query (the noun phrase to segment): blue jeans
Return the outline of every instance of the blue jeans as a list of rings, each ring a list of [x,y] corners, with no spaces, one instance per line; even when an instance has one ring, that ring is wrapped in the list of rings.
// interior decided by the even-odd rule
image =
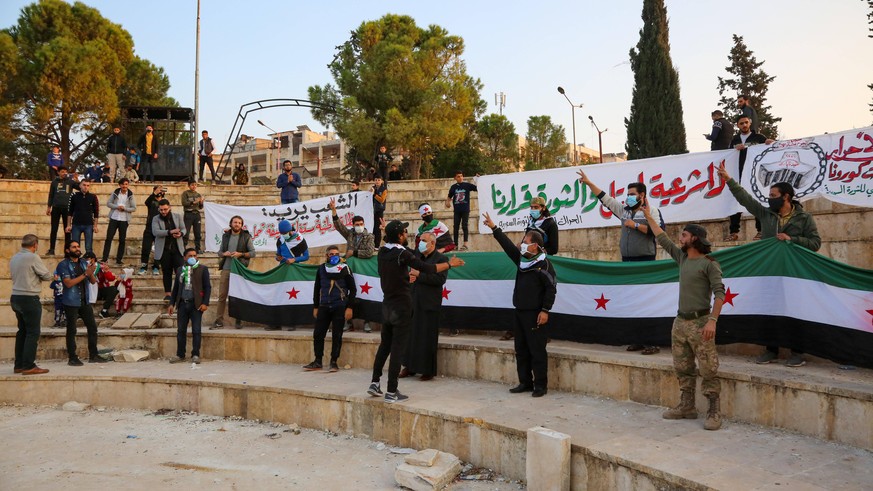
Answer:
[[[80,239],[83,233],[85,237],[85,252],[92,252],[93,225],[79,225],[73,224],[71,231],[71,240],[77,242],[81,244]]]
[[[183,300],[178,304],[177,317],[177,355],[180,359],[185,357],[187,342],[187,327],[190,320],[192,328],[192,356],[199,356],[201,344],[201,336],[202,312],[195,307],[194,301],[187,301]]]

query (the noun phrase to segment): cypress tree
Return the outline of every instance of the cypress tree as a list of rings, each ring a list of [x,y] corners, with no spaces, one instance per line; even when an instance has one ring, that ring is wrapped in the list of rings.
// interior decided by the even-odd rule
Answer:
[[[769,83],[774,80],[776,76],[770,76],[760,68],[765,61],[758,61],[752,52],[744,42],[743,37],[733,34],[734,44],[727,59],[732,63],[724,69],[733,77],[728,78],[718,77],[719,105],[725,109],[725,114],[738,116],[740,111],[736,103],[738,97],[742,95],[748,95],[752,106],[756,110],[759,121],[757,132],[769,138],[778,139],[778,123],[783,119],[772,115],[771,106],[766,105]]]
[[[636,159],[683,153],[687,153],[686,134],[684,123],[678,76],[671,59],[667,16],[664,0],[644,0],[642,13],[643,27],[640,31],[640,39],[636,47],[630,50],[630,61],[634,76],[634,86],[630,116],[625,121],[627,132],[626,148],[629,159]]]

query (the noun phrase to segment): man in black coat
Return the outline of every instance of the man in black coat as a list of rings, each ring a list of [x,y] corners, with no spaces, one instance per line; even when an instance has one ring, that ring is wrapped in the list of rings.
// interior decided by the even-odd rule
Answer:
[[[710,135],[704,134],[705,138],[711,142],[711,150],[725,150],[730,148],[730,143],[733,133],[733,126],[724,116],[723,111],[716,110],[711,113],[713,123]]]
[[[436,373],[440,312],[443,296],[443,286],[447,280],[448,272],[428,273],[410,269],[410,283],[412,283],[413,310],[412,327],[405,356],[404,368],[399,375],[400,378],[420,374],[422,381],[431,380]],[[447,263],[450,259],[436,250],[436,236],[430,232],[421,233],[417,255],[424,263],[433,264]]]
[[[768,138],[763,135],[757,133],[752,127],[752,119],[748,116],[740,116],[737,121],[739,132],[734,135],[730,145],[739,151],[739,177],[738,181],[742,183],[742,178],[747,151],[748,147],[757,144],[771,144],[774,140]],[[737,241],[739,238],[740,222],[742,213],[738,212],[730,217],[729,235],[724,238],[725,241]],[[761,222],[756,218],[755,223],[757,234],[754,239],[759,241],[761,232]]]
[[[519,384],[509,390],[512,394],[532,391],[532,397],[541,397],[547,393],[547,335],[544,328],[548,322],[549,314],[556,296],[556,274],[543,246],[543,239],[539,232],[527,231],[521,244],[515,245],[494,223],[486,212],[483,223],[491,229],[495,238],[509,257],[518,267],[513,294],[513,303],[515,309],[514,337]]]

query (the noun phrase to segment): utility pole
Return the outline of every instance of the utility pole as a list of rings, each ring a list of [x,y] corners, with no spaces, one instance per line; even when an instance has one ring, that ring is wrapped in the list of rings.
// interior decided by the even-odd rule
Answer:
[[[590,114],[588,117],[598,134],[599,156],[599,163],[603,163],[602,140],[602,134],[609,130],[607,128],[602,131],[600,131],[592,116]]]
[[[199,143],[198,137],[200,136],[199,129],[199,70],[200,48],[200,21],[201,1],[197,0],[196,29],[195,69],[195,83],[194,106],[194,136],[193,140],[194,150],[194,169],[192,169],[192,175],[195,179],[199,178],[196,174],[197,170],[197,157],[199,153]]]
[[[576,144],[575,114],[575,108],[582,108],[584,104],[574,105],[566,94],[564,88],[559,86],[557,89],[559,93],[563,95],[571,106],[572,123],[573,139],[573,157],[574,165],[578,164],[578,148]]]

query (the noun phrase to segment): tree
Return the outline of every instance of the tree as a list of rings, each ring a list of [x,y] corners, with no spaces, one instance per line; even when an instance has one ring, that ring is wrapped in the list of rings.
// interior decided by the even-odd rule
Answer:
[[[11,38],[16,50],[15,66],[17,74],[3,96],[14,106],[14,117],[11,126],[19,152],[29,156],[23,170],[27,173],[44,172],[45,155],[51,145],[59,145],[66,161],[74,166],[96,152],[100,153],[111,125],[118,118],[121,105],[160,102],[168,105],[175,102],[165,96],[170,84],[163,70],[134,55],[132,37],[122,27],[102,17],[97,10],[78,2],[71,5],[60,0],[41,0],[23,8],[16,24],[3,32]]]
[[[718,77],[719,105],[725,109],[725,113],[739,115],[740,111],[736,103],[738,97],[742,95],[748,95],[753,106],[756,110],[759,121],[757,132],[771,138],[778,138],[778,124],[782,119],[772,115],[770,106],[766,104],[769,85],[776,77],[768,75],[761,67],[765,61],[759,62],[744,42],[743,37],[733,34],[734,44],[728,56],[730,63],[725,69],[731,76],[726,78]]]
[[[477,117],[486,107],[480,96],[482,83],[466,74],[466,66],[461,57],[464,51],[463,38],[450,34],[440,26],[432,25],[425,29],[418,27],[412,17],[389,14],[377,20],[364,22],[352,33],[350,39],[338,47],[335,57],[328,65],[335,85],[311,86],[308,90],[310,100],[335,108],[313,108],[312,115],[318,122],[335,128],[338,134],[352,146],[373,153],[382,144],[407,154],[410,159],[410,176],[418,179],[423,165],[427,167],[435,150],[452,148],[465,137],[467,123]]]
[[[644,0],[642,13],[643,27],[640,31],[640,39],[636,47],[631,49],[629,53],[631,66],[634,73],[634,85],[630,115],[625,121],[627,132],[626,148],[629,159],[636,159],[683,153],[687,153],[686,133],[684,125],[678,74],[673,65],[670,52],[667,12],[663,0]]]
[[[525,162],[525,170],[547,169],[559,167],[566,163],[566,154],[567,142],[563,126],[554,124],[549,116],[530,116],[527,123],[528,127],[526,138],[526,143],[524,148]]]
[[[483,172],[488,173],[499,173],[516,171],[518,167],[518,137],[513,123],[505,116],[493,113],[483,117],[476,125],[476,136],[483,153]]]
[[[467,177],[478,174],[493,173],[485,168],[485,157],[482,150],[475,138],[475,134],[471,131],[464,139],[452,148],[438,150],[433,159],[433,175],[436,177],[453,177],[456,171],[461,170]]]

